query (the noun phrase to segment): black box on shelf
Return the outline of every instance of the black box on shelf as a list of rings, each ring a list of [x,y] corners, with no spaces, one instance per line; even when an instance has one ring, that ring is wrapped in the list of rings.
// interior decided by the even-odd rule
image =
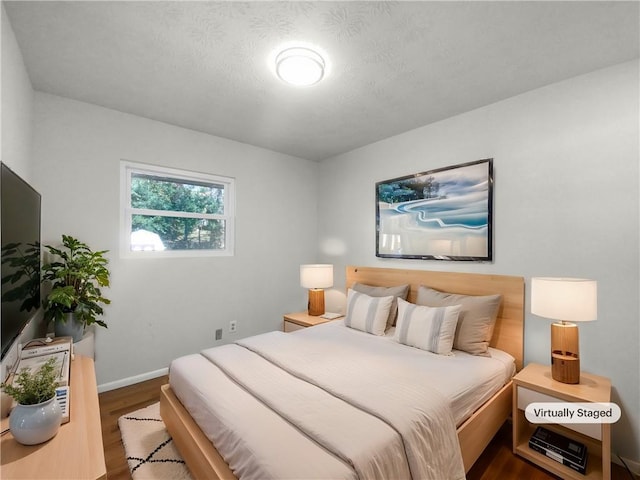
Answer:
[[[586,474],[587,449],[585,445],[562,435],[542,427],[537,427],[529,442],[529,447],[538,452],[583,474]]]

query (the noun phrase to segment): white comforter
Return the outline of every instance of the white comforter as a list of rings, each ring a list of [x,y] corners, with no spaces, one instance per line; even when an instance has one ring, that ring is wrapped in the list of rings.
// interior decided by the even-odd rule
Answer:
[[[346,334],[336,335],[330,327],[312,334],[272,332],[175,360],[171,369],[171,382],[175,392],[197,422],[211,414],[215,416],[215,428],[203,429],[239,478],[246,479],[286,478],[433,479],[463,479],[464,471],[452,413],[446,399],[425,380],[420,362],[406,362],[406,358],[394,354],[399,349],[409,348],[341,327]],[[204,370],[211,382],[190,390],[183,387],[192,376],[201,376]],[[287,455],[287,452],[299,452],[302,445],[304,454]]]

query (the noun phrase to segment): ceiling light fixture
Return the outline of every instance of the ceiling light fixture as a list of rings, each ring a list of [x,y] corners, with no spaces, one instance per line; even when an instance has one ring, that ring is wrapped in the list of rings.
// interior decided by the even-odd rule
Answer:
[[[325,71],[325,62],[322,56],[315,51],[305,47],[291,47],[283,50],[276,56],[275,60],[277,76],[285,82],[297,86],[308,86],[316,84],[324,77]]]

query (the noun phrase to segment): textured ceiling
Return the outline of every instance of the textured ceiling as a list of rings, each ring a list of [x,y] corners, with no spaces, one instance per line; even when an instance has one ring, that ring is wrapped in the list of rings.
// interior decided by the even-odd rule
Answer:
[[[4,2],[35,89],[154,119],[308,159],[320,160],[550,83],[639,57],[639,4],[635,2],[299,2],[125,2],[20,1]],[[266,61],[279,45],[293,40],[318,45],[328,55],[329,75],[316,87],[296,88],[280,83]]]

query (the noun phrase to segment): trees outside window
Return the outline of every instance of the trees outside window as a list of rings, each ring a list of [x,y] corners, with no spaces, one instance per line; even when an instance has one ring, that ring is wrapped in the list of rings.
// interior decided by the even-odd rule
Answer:
[[[124,249],[129,257],[137,252],[167,252],[163,255],[176,255],[180,253],[191,255],[233,255],[233,179],[231,178],[123,162],[123,178],[125,187],[123,216],[124,220]]]

